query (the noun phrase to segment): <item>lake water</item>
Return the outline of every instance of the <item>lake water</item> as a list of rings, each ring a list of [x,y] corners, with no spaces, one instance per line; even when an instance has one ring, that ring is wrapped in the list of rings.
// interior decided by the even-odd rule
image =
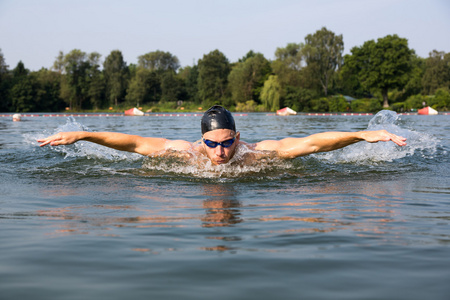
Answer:
[[[399,147],[391,143],[359,143],[337,151],[300,158],[289,161],[256,162],[252,166],[203,170],[174,161],[160,161],[83,142],[68,146],[40,148],[35,140],[59,131],[75,130],[112,131],[148,136],[195,141],[200,138],[200,117],[193,115],[181,117],[25,117],[22,122],[12,122],[10,118],[0,118],[0,299],[450,299],[450,116],[398,116],[387,111],[375,116],[296,116],[284,117],[262,114],[235,117],[242,140],[249,142],[288,137],[301,137],[323,131],[351,131],[384,128],[408,138],[408,147]]]

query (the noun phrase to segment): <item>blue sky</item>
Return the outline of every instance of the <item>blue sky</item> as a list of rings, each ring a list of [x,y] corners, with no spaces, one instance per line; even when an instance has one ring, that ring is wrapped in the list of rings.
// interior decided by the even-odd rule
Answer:
[[[167,51],[178,57],[182,66],[192,65],[212,50],[219,49],[232,63],[242,57],[250,50],[263,53],[267,59],[274,59],[275,50],[288,44],[304,42],[304,38],[325,26],[336,34],[343,34],[345,53],[349,53],[352,47],[361,45],[366,41],[394,34],[408,39],[410,47],[421,57],[428,57],[428,53],[434,49],[450,53],[450,1],[444,0],[308,0],[196,0],[146,0],[0,0],[0,48],[10,69],[14,68],[20,60],[32,71],[51,67],[60,50],[67,53],[74,49],[79,49],[85,52],[99,52],[103,59],[113,50],[121,50],[128,64],[137,62],[138,56],[157,50]]]

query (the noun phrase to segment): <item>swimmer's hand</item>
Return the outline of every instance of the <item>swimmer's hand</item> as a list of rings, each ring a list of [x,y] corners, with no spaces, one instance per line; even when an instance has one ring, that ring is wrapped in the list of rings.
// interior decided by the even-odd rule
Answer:
[[[406,138],[393,134],[385,130],[380,130],[376,131],[365,131],[361,132],[361,138],[365,141],[371,143],[375,143],[380,141],[385,142],[391,141],[400,146],[405,146],[406,144]]]
[[[43,139],[38,139],[37,142],[40,143],[40,147],[47,145],[55,146],[72,144],[80,140],[80,136],[79,132],[62,132],[60,133],[59,133]]]

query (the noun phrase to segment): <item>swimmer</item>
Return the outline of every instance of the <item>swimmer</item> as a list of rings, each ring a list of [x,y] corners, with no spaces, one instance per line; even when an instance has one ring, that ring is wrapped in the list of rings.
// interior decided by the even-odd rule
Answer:
[[[234,119],[231,113],[223,107],[215,105],[206,111],[201,120],[202,139],[194,143],[183,140],[170,140],[163,138],[144,137],[120,133],[108,132],[88,132],[84,131],[72,132],[61,132],[46,138],[37,140],[41,146],[49,145],[53,146],[68,145],[81,140],[95,143],[118,150],[132,152],[147,156],[158,155],[166,153],[180,152],[180,153],[189,151],[208,158],[214,166],[228,163],[239,147],[247,147],[252,150],[286,159],[290,159],[315,153],[333,151],[361,141],[372,143],[391,141],[400,146],[406,146],[406,138],[390,133],[386,130],[351,132],[327,132],[315,134],[301,138],[287,138],[279,140],[266,140],[251,144],[246,143],[240,140],[240,132],[236,130]]]
[[[19,114],[14,114],[13,117],[12,116],[14,122],[18,122],[21,121],[21,115]]]

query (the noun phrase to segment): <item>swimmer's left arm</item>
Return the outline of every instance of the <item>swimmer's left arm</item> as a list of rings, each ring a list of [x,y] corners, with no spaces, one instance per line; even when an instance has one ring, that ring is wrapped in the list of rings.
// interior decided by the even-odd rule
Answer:
[[[308,155],[314,153],[331,151],[339,149],[358,142],[363,141],[374,143],[381,141],[391,141],[400,146],[406,145],[406,139],[400,136],[390,133],[385,130],[380,130],[378,131],[343,132],[327,132],[315,134],[302,138],[287,138],[277,141],[273,141],[269,140],[260,142],[256,144],[255,150],[272,151],[276,151],[278,155],[283,158],[295,158],[295,157]]]

